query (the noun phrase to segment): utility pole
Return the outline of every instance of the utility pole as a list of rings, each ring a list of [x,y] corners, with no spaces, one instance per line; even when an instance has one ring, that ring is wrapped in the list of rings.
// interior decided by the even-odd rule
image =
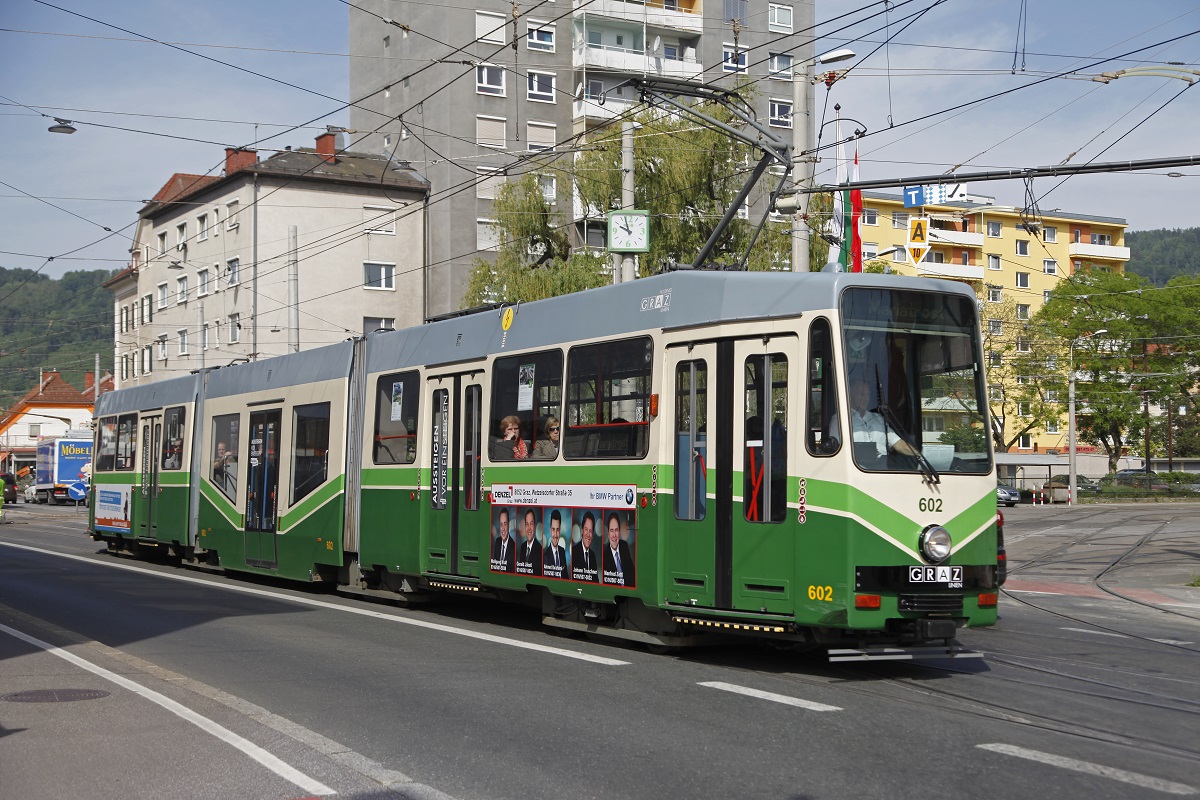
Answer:
[[[289,233],[288,296],[288,328],[289,348],[290,352],[299,352],[298,275],[298,231],[297,226],[289,226]]]
[[[633,148],[634,132],[637,126],[632,120],[624,120],[622,124],[622,209],[633,209],[635,188],[634,179],[634,152]],[[614,274],[614,282],[632,282],[635,278],[634,257],[632,253],[623,253],[621,259],[619,280]]]

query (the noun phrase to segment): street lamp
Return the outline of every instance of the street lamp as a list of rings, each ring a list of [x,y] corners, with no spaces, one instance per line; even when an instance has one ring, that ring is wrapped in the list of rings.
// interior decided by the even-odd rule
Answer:
[[[804,61],[800,73],[793,73],[793,152],[802,159],[796,183],[799,188],[804,188],[810,183],[814,173],[815,159],[804,155],[809,146],[811,123],[808,98],[814,81],[813,68],[816,64],[829,64],[852,59],[857,55],[850,49],[844,48],[825,53]],[[792,245],[792,268],[794,272],[810,272],[809,247],[810,232],[807,221],[808,195],[798,191],[794,196],[794,218]],[[777,206],[781,210],[786,210],[792,203],[785,204],[781,201]]]
[[[1075,345],[1079,342],[1108,332],[1103,328],[1088,334],[1084,335],[1071,340],[1069,347],[1069,428],[1068,434],[1069,446],[1069,504],[1075,504],[1077,495],[1076,437],[1075,376],[1073,362],[1073,354]]]

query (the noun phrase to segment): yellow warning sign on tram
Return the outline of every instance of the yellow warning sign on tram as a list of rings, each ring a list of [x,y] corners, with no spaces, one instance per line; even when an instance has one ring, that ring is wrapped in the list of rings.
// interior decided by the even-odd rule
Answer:
[[[909,217],[908,224],[908,233],[907,252],[914,265],[922,260],[930,248],[929,241],[929,217],[923,216]]]
[[[507,332],[510,328],[514,319],[514,308],[510,306],[504,309],[501,318],[501,325],[503,331]]]

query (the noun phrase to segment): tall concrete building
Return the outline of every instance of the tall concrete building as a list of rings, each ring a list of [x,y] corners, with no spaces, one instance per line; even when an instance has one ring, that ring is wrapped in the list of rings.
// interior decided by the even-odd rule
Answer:
[[[432,314],[459,310],[473,263],[497,245],[493,196],[502,171],[525,172],[546,158],[570,158],[570,150],[591,128],[608,123],[637,104],[636,92],[619,84],[633,76],[665,77],[727,86],[742,76],[754,81],[756,116],[787,141],[793,132],[793,108],[798,90],[812,91],[810,83],[792,83],[812,57],[813,0],[707,0],[515,0],[475,0],[474,4],[439,5],[405,0],[354,0],[349,10],[351,123],[356,148],[408,162],[431,183],[427,233],[429,307]],[[572,243],[580,247],[604,247],[603,217],[584,218],[584,210],[572,206],[569,186],[557,186],[549,178],[542,185],[548,199],[573,220]]]

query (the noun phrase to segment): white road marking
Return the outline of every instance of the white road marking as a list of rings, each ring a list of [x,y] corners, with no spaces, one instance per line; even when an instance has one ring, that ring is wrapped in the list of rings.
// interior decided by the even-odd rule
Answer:
[[[1130,638],[1132,637],[1122,634],[1096,630],[1067,627],[1062,627],[1061,630],[1065,631],[1104,636],[1107,636],[1117,638]]]
[[[774,693],[767,692],[724,682],[715,681],[713,682],[700,682],[698,685],[747,696],[802,708],[814,711],[840,711],[842,708]]]
[[[1041,595],[1058,596],[1064,594],[1061,592],[1043,591],[1019,589],[1015,588],[1008,588],[1004,591],[1014,594],[1024,594]]]
[[[195,577],[151,570],[128,564],[94,559],[1,541],[0,545],[82,562],[90,565],[125,570],[172,580],[235,592],[363,616],[476,639],[493,643],[541,652],[607,666],[624,666],[630,662],[558,648],[406,617],[365,608],[342,605],[319,600],[233,584],[220,583]]]
[[[323,796],[334,795],[336,791],[301,772],[270,753],[208,718],[159,693],[55,646],[4,625],[0,624],[0,631],[30,644],[111,682],[160,706],[232,746],[286,780],[314,795]]]
[[[1193,787],[1115,768],[1004,744],[980,744],[978,748],[1097,776],[1111,779],[1166,793],[1180,795],[1195,795],[1198,791]]]

